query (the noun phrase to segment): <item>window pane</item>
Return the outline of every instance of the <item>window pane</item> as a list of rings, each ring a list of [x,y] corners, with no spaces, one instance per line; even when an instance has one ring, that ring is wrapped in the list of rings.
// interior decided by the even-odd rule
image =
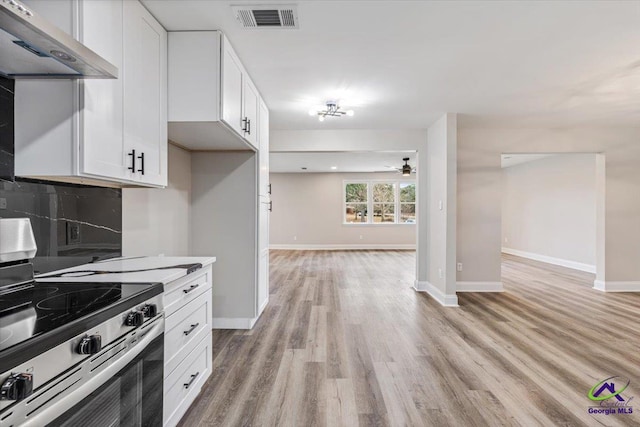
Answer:
[[[380,202],[393,203],[395,198],[395,184],[387,183],[378,183],[374,184],[373,191],[373,202]]]
[[[400,202],[416,202],[415,191],[416,187],[414,183],[400,183]]]
[[[378,203],[373,206],[374,210],[373,223],[395,223],[395,208],[394,204],[389,204],[385,203],[385,204]]]
[[[345,218],[345,222],[352,223],[367,222],[367,204],[351,203],[347,203],[346,206]]]
[[[401,212],[400,213],[400,223],[416,223],[415,204],[411,203],[412,204],[406,203],[402,203],[400,207]]]
[[[345,193],[346,197],[346,202],[356,202],[367,203],[367,183],[350,183],[346,185]]]

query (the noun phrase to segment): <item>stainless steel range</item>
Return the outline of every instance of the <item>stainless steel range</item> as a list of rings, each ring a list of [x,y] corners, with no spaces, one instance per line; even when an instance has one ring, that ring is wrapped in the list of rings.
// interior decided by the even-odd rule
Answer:
[[[162,283],[77,283],[53,282],[39,283],[33,276],[33,267],[29,261],[35,254],[35,244],[28,219],[0,219],[0,426],[158,426],[162,424],[163,346],[164,319],[162,300]]]

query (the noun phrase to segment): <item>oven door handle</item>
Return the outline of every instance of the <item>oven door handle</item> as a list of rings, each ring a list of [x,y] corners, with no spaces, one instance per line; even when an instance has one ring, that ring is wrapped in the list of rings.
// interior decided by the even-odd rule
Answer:
[[[102,371],[98,373],[85,383],[78,387],[70,391],[66,394],[62,393],[60,399],[53,401],[51,405],[44,407],[36,413],[29,416],[23,425],[26,426],[43,426],[56,419],[72,408],[118,373],[146,349],[147,346],[156,338],[164,333],[164,317],[161,316],[146,328],[139,328],[137,332],[137,341],[135,345],[131,347],[118,359]],[[89,358],[83,364],[87,364],[86,368],[90,368],[89,364]]]

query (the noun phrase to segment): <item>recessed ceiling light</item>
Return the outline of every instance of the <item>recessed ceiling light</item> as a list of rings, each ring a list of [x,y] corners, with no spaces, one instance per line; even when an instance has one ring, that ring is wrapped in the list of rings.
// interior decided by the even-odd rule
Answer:
[[[337,166],[331,166],[332,171],[333,170],[336,170],[337,168]]]

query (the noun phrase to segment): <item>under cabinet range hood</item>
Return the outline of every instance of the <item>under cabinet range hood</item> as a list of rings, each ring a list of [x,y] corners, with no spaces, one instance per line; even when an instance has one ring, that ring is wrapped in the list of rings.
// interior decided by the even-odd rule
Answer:
[[[14,79],[113,79],[118,78],[118,68],[42,17],[35,11],[15,0],[0,0],[0,75]]]

